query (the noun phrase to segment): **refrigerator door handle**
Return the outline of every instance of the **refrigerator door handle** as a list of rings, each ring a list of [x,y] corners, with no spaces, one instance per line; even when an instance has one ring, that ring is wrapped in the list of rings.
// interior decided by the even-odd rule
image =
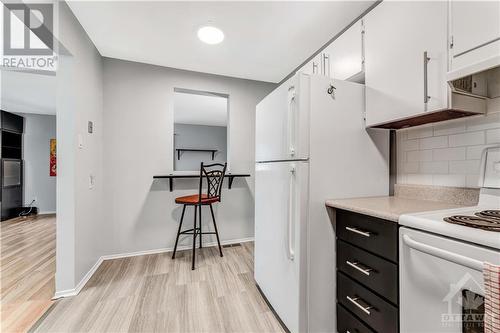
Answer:
[[[290,170],[289,193],[289,198],[288,209],[289,207],[288,216],[288,234],[287,232],[288,240],[288,254],[289,260],[294,261],[294,241],[291,240],[294,238],[294,206],[295,208],[294,201],[294,187],[295,165]]]
[[[295,118],[294,120],[295,114],[294,110],[296,94],[295,93],[295,86],[290,86],[288,92],[289,96],[288,113],[288,140],[289,152],[291,158],[295,155],[294,141],[295,129]]]

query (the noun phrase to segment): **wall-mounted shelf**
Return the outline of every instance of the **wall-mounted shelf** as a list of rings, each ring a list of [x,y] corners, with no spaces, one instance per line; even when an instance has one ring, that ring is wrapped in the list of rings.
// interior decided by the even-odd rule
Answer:
[[[153,176],[153,179],[168,179],[169,181],[169,189],[171,193],[173,190],[173,179],[183,179],[194,178],[198,178],[201,176],[195,174],[191,175],[177,175],[172,174],[168,175],[157,175]],[[228,179],[228,189],[231,189],[234,179],[239,177],[242,178],[250,177],[252,175],[248,174],[235,174],[229,173],[224,176]]]
[[[214,160],[215,154],[218,150],[216,149],[200,149],[182,148],[176,148],[177,156],[178,160],[180,160],[181,152],[210,152],[212,155],[212,160]]]

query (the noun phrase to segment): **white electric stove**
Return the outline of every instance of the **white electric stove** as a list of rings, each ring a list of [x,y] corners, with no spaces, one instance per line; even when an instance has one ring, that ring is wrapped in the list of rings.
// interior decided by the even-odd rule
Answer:
[[[483,332],[484,299],[483,278],[482,271],[484,262],[500,265],[500,169],[500,146],[486,149],[483,153],[480,180],[480,198],[478,206],[413,214],[402,215],[399,220],[400,228],[399,262],[400,280],[400,332],[411,333],[437,332],[470,333]]]
[[[485,149],[483,153],[481,167],[480,184],[481,188],[478,206],[429,212],[409,214],[402,215],[399,220],[400,225],[406,226],[469,242],[494,248],[500,249],[500,147],[493,147]]]

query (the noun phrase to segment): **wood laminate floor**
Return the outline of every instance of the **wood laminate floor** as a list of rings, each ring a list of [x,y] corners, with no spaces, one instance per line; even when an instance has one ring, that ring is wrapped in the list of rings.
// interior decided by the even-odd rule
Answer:
[[[34,218],[19,218],[6,221],[0,223],[0,332],[26,332],[45,312],[54,302],[50,299],[54,296],[56,217],[52,216],[41,216]]]
[[[58,301],[37,328],[36,332],[284,332],[258,291],[253,276],[253,243],[246,243],[236,246],[223,248],[224,258],[219,257],[217,247],[205,248],[197,252],[197,269],[191,272],[191,251],[179,251],[176,260],[171,260],[171,253],[148,255],[104,261],[79,295]]]

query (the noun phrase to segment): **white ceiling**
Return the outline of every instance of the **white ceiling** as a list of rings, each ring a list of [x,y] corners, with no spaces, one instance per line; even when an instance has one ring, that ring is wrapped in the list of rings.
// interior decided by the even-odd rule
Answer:
[[[2,70],[0,73],[1,84],[0,91],[0,105],[1,109],[6,111],[20,113],[49,114],[56,115],[56,76],[38,74],[15,71],[7,70]]]
[[[174,92],[174,123],[199,125],[220,126],[227,126],[227,98],[214,95],[202,94],[195,94],[179,92]]]
[[[119,1],[69,1],[70,7],[100,52],[104,56],[202,72],[273,82],[279,82],[371,5],[375,1],[328,1],[308,2],[286,1],[264,2],[260,1],[234,2],[221,1],[217,2]],[[196,33],[198,28],[210,22],[224,31],[225,40],[219,45],[207,45],[198,40]]]

